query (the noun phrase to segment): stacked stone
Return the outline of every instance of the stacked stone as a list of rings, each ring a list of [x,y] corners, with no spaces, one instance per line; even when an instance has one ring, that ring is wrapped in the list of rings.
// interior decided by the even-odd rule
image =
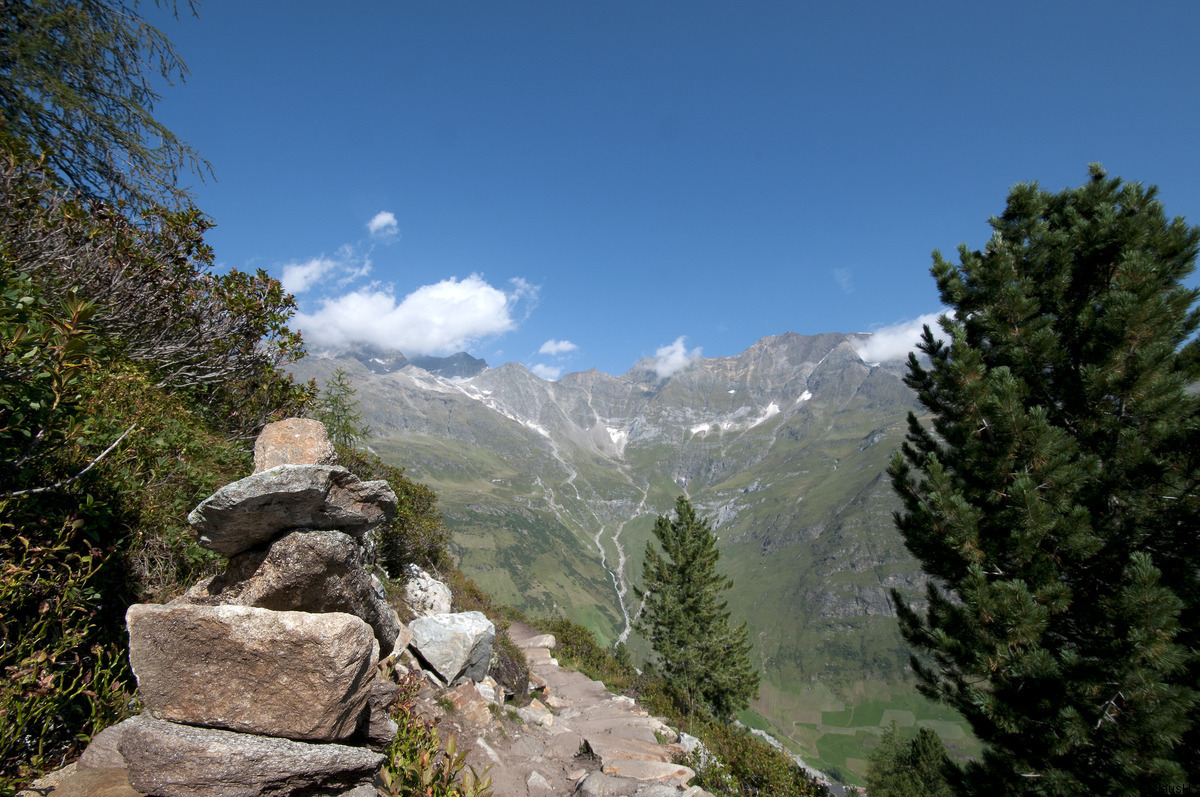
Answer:
[[[101,733],[80,763],[115,747],[135,791],[154,795],[375,794],[370,782],[384,758],[378,753],[397,733],[388,711],[396,696],[396,686],[379,674],[380,652],[386,657],[405,647],[412,637],[385,600],[380,583],[370,573],[368,531],[394,516],[396,498],[386,481],[362,481],[332,462],[334,453],[319,422],[294,419],[267,427],[256,445],[256,473],[219,490],[188,515],[201,545],[228,557],[226,570],[166,605],[140,604],[129,607],[130,659],[145,713]]]

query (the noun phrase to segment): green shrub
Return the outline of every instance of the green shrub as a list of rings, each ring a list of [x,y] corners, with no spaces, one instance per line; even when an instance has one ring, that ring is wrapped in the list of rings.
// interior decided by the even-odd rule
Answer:
[[[118,429],[134,429],[124,443],[97,465],[91,490],[104,493],[113,510],[109,534],[122,541],[121,552],[135,601],[166,602],[200,579],[222,569],[224,558],[199,546],[186,518],[195,506],[225,484],[249,475],[254,465],[248,449],[212,431],[200,412],[178,395],[156,387],[147,368],[132,363],[117,363],[93,371],[85,381],[83,408],[91,419],[97,441],[109,440]],[[98,441],[85,446],[85,456],[101,445]]]
[[[538,629],[546,633],[553,634],[556,640],[555,655],[561,664],[575,669],[593,679],[604,683],[610,690],[623,694],[638,690],[638,674],[630,664],[619,661],[614,652],[599,645],[593,633],[588,629],[565,618],[557,618],[536,622]]]
[[[77,755],[91,735],[122,718],[131,680],[120,625],[113,622],[111,607],[105,607],[103,597],[120,591],[119,576],[114,580],[115,548],[95,545],[87,517],[60,512],[48,514],[52,502],[12,501],[0,501],[0,604],[3,608],[0,677],[0,794],[13,794],[23,783]]]
[[[380,774],[382,794],[401,797],[491,797],[490,779],[485,772],[481,775],[465,762],[465,752],[458,751],[456,739],[452,734],[443,745],[434,722],[419,715],[415,708],[415,699],[421,684],[420,677],[410,673],[391,675],[400,687],[400,698],[392,714],[399,726],[396,738],[385,752],[386,759]]]
[[[700,738],[710,754],[710,759],[703,761],[695,754],[684,759],[683,763],[693,768],[698,773],[694,784],[717,794],[752,795],[769,795],[773,797],[814,797],[827,794],[825,787],[815,782],[784,753],[767,744],[742,726],[703,720],[687,724],[686,731]]]
[[[212,249],[203,239],[212,222],[193,206],[177,210],[151,206],[135,214],[103,202],[82,199],[62,185],[54,173],[10,138],[0,134],[0,253],[5,269],[27,277],[52,305],[83,298],[95,309],[90,323],[111,353],[145,365],[154,376],[154,384],[188,395],[216,428],[251,437],[278,411],[296,415],[313,394],[276,368],[303,355],[301,336],[286,326],[296,305],[278,281],[261,270],[252,275],[235,269],[214,274]]]
[[[440,510],[436,506],[437,496],[429,487],[404,477],[402,468],[385,464],[376,455],[341,446],[336,447],[338,462],[363,480],[385,479],[397,495],[397,519],[376,529],[379,560],[389,575],[401,579],[405,565],[411,564],[435,570],[451,565],[446,550],[450,540],[450,531],[445,527]]]
[[[28,276],[16,272],[0,247],[0,497],[40,493],[73,475],[55,469],[61,460],[62,447],[86,436],[90,431],[78,408],[80,377],[101,352],[101,343],[89,324],[96,307],[70,293],[56,305]]]

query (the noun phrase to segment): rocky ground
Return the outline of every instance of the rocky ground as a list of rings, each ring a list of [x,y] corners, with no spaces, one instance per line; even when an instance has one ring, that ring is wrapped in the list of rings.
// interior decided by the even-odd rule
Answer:
[[[579,793],[590,797],[704,795],[687,785],[695,773],[672,762],[682,751],[678,734],[628,700],[577,673],[560,670],[553,658],[554,639],[517,623],[509,637],[525,650],[537,696],[528,704],[510,710],[499,685],[487,676],[495,634],[494,624],[478,611],[452,613],[449,588],[420,572],[407,580],[406,603],[414,619],[405,627],[372,571],[365,533],[396,514],[396,497],[385,481],[363,482],[343,468],[326,464],[333,453],[321,424],[300,418],[269,425],[255,444],[255,473],[219,489],[188,516],[200,544],[227,557],[226,571],[193,587],[168,604],[136,604],[127,611],[130,662],[145,711],[99,733],[76,763],[39,781],[23,794],[122,797],[149,793],[177,797],[309,797],[322,794],[376,797],[383,750],[397,734],[389,711],[398,689],[379,667],[379,651],[394,651],[391,666],[404,666],[426,679],[416,710],[439,719],[441,738],[453,737],[477,772],[488,771],[496,797]]]
[[[441,726],[472,748],[467,761],[480,772],[488,766],[496,797],[515,795],[539,797],[577,793],[597,797],[661,797],[683,795],[698,797],[707,793],[686,783],[694,776],[692,770],[671,762],[683,751],[676,732],[638,706],[632,699],[612,694],[603,685],[579,673],[559,668],[553,657],[553,638],[522,624],[512,624],[508,636],[525,651],[534,684],[544,685],[544,696],[505,717],[495,718],[481,701],[469,697],[470,686],[451,693],[459,707],[443,718]]]
[[[488,706],[490,702],[472,682],[450,690],[423,689],[417,707],[425,714],[439,718],[439,730],[444,740],[454,733],[460,749],[470,748],[466,761],[478,772],[488,771],[495,797],[543,797],[576,794],[592,797],[704,797],[708,792],[686,785],[695,773],[671,761],[682,751],[677,734],[658,719],[650,716],[631,699],[609,693],[604,686],[579,673],[560,668],[553,658],[553,638],[522,624],[512,624],[508,634],[526,653],[533,682],[542,687],[542,694],[527,707],[498,711]],[[140,793],[131,787],[122,769],[92,769],[76,771],[74,764],[34,784],[22,797],[139,797]]]

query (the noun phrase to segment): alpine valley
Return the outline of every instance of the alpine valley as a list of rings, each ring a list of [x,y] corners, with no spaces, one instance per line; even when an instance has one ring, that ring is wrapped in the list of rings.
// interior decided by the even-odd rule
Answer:
[[[884,469],[904,437],[907,413],[921,409],[903,381],[904,362],[865,363],[856,350],[867,334],[784,335],[764,338],[736,357],[697,360],[664,380],[646,360],[619,377],[592,370],[546,382],[515,362],[492,368],[467,354],[410,361],[398,352],[359,347],[336,356],[308,357],[292,366],[296,378],[322,380],[341,367],[354,383],[373,452],[435,490],[467,575],[498,600],[536,616],[560,613],[590,628],[606,645],[627,640],[636,662],[647,650],[630,625],[639,608],[635,591],[654,518],[670,511],[681,492],[714,526],[722,551],[721,568],[735,583],[728,597],[735,622],[747,621],[763,677],[760,697],[742,720],[773,735],[810,764],[845,782],[861,782],[870,748],[892,720],[914,734],[918,725],[937,729],[954,755],[973,754],[977,747],[956,714],[917,695],[889,597],[891,587],[915,599],[923,595],[923,576],[891,523],[898,505]]]

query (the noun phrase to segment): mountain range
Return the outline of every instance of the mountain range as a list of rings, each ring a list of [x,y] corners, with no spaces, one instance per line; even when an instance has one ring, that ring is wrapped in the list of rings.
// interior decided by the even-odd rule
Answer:
[[[937,729],[953,753],[971,754],[976,748],[957,715],[916,695],[908,667],[909,652],[899,634],[888,590],[920,599],[924,578],[893,526],[891,513],[899,507],[884,469],[904,437],[907,414],[922,410],[903,380],[903,362],[867,363],[857,353],[867,334],[785,335],[766,337],[734,357],[699,359],[665,379],[645,360],[618,377],[592,370],[545,381],[515,362],[493,368],[471,355],[409,359],[399,352],[360,347],[332,356],[305,358],[294,365],[296,377],[321,380],[340,367],[354,383],[374,452],[436,490],[463,571],[495,598],[534,615],[562,614],[589,627],[604,644],[627,641],[636,659],[648,651],[632,629],[642,559],[656,516],[669,512],[681,493],[713,524],[722,554],[721,567],[735,582],[727,597],[736,622],[748,622],[763,680],[760,696],[743,720],[769,732],[811,763],[851,782],[860,781],[870,749],[891,720],[914,733],[919,724]]]

